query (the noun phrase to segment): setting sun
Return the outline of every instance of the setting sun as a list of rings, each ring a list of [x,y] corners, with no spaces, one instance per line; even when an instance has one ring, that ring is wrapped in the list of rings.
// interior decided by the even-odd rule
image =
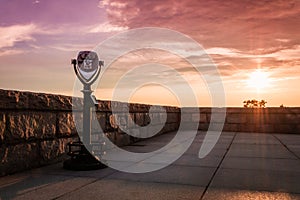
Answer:
[[[247,81],[248,86],[254,88],[258,90],[264,89],[270,85],[269,73],[260,70],[256,70],[249,75],[249,79]]]

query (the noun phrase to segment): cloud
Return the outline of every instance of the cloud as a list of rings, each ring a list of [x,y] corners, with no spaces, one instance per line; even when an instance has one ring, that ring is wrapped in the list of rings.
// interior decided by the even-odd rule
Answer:
[[[92,25],[82,25],[80,29],[76,26],[66,24],[58,26],[48,25],[47,26],[31,23],[29,24],[20,24],[9,26],[0,26],[0,56],[5,56],[14,55],[35,50],[41,50],[49,48],[56,49],[62,51],[76,51],[79,49],[93,49],[95,45],[95,40],[97,44],[100,38],[105,37],[98,34],[96,38],[90,33],[94,33],[119,31],[125,29],[124,27],[118,27],[114,25],[105,24],[90,26]]]
[[[23,41],[34,41],[34,39],[31,35],[37,31],[37,29],[36,25],[32,24],[28,24],[26,25],[17,25],[5,27],[0,27],[0,36],[1,34],[0,41],[0,48],[8,47],[12,47],[16,44],[15,43]]]
[[[105,0],[99,2],[98,7],[103,8],[105,8],[107,14],[109,18],[114,19],[115,24],[119,25],[125,23],[129,22],[139,15],[140,14],[140,10],[138,6],[137,2],[131,1],[133,2],[114,1]],[[126,9],[126,15],[124,12]]]
[[[76,52],[82,49],[93,49],[94,47],[93,45],[85,44],[59,44],[61,45],[57,44],[55,45],[51,45],[50,48],[56,49],[56,50],[69,52],[72,51],[76,51]]]
[[[89,27],[88,32],[91,33],[102,33],[117,32],[126,30],[129,28],[126,26],[121,26],[113,25],[107,22],[105,22],[98,25],[95,25],[91,27]]]
[[[290,48],[280,48],[274,49],[276,48],[266,49],[257,49],[255,55],[253,52],[253,54],[246,52],[242,52],[236,49],[222,48],[223,47],[210,48],[206,50],[207,53],[212,55],[216,55],[224,57],[239,58],[243,58],[258,59],[262,60],[264,59],[273,58],[277,60],[290,60],[299,59],[300,51],[300,45],[296,45]]]
[[[19,54],[42,48],[47,46],[47,43],[51,42],[51,39],[61,37],[65,34],[67,30],[71,30],[68,26],[54,27],[45,27],[31,23],[29,24],[20,24],[9,26],[0,26],[0,56],[7,56]]]
[[[274,56],[272,57],[277,58],[281,60],[298,60],[299,62],[300,49],[300,45],[296,45],[292,48],[287,49],[283,49],[281,50],[268,55],[269,56]]]
[[[213,48],[206,49],[206,51],[208,54],[219,55],[229,57],[239,57],[241,56],[241,52],[237,51],[239,50],[227,48],[217,47],[215,47]]]
[[[24,51],[23,50],[19,50],[10,49],[6,50],[0,50],[0,57],[3,56],[9,56],[16,55],[24,53]]]
[[[36,0],[31,3],[33,4],[39,4],[41,2],[38,0]]]
[[[255,49],[267,46],[273,47],[278,45],[281,41],[277,40],[281,38],[287,39],[293,42],[298,41],[300,14],[300,2],[296,0],[286,1],[282,0],[266,1],[268,0],[256,1],[247,1],[233,0],[229,1],[207,0],[196,1],[192,0],[182,1],[171,0],[161,1],[141,1],[137,0],[129,1],[125,4],[121,6],[115,6],[124,1],[116,0],[106,0],[104,6],[111,24],[133,28],[151,26],[156,26],[174,29],[190,36],[207,48],[216,47],[234,48],[243,51],[249,50],[249,48]]]
[[[285,43],[290,42],[290,39],[277,38],[276,41],[282,42]]]
[[[173,0],[159,1],[142,1],[136,0],[124,2],[120,0],[106,0],[102,2],[102,9],[106,10],[110,24],[128,27],[128,29],[153,26],[174,29],[191,37],[204,47],[206,52],[211,56],[216,63],[222,75],[229,76],[239,73],[244,70],[253,70],[259,67],[277,70],[291,66],[299,68],[300,53],[299,52],[299,41],[300,1],[296,0],[287,1],[281,0],[242,1],[238,0],[223,1],[213,0],[204,0],[196,1],[192,0],[180,1]],[[294,73],[300,75],[299,69]],[[199,59],[196,54],[194,59]]]

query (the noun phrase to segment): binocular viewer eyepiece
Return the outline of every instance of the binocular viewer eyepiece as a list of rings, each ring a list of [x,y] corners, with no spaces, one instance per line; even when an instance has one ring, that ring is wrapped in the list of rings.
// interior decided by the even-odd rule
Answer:
[[[104,62],[99,60],[97,53],[92,51],[80,51],[78,54],[77,59],[72,59],[70,63],[74,66],[74,70],[77,76],[81,82],[85,85],[90,85],[97,79],[99,75],[101,70],[101,66],[103,66]]]

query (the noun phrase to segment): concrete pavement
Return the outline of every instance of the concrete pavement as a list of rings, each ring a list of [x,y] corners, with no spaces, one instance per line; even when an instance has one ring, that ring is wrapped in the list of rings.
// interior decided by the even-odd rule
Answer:
[[[202,159],[198,159],[198,153],[206,132],[199,132],[189,149],[177,161],[165,168],[154,172],[135,174],[120,172],[109,168],[92,171],[69,171],[62,169],[62,163],[44,167],[0,178],[0,199],[6,199],[106,199],[179,199],[253,199],[300,199],[300,135],[223,132],[214,148],[209,155]],[[136,152],[149,152],[160,148],[166,144],[174,137],[175,133],[169,133],[139,142],[131,146],[124,147],[124,149]],[[147,163],[155,165],[157,163]]]

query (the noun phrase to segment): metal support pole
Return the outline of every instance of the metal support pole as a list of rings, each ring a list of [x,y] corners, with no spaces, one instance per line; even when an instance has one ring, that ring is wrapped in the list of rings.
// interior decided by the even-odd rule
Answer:
[[[84,145],[84,144],[90,147],[91,143],[91,124],[92,120],[91,117],[93,108],[97,103],[96,99],[92,95],[91,84],[96,80],[99,75],[101,65],[103,65],[103,61],[99,62],[97,54],[94,52],[87,51],[79,52],[77,62],[74,58],[71,63],[73,64],[74,70],[77,76],[84,86],[82,91],[83,95],[83,129],[82,138],[77,142],[72,142],[68,143],[69,150],[68,155],[72,157],[64,162],[64,168],[71,170],[90,170],[101,169],[107,167],[107,166],[103,164],[90,153]],[[94,67],[94,75],[88,78],[81,74],[80,70],[78,68],[77,63],[80,63],[81,68],[85,59],[87,60],[82,70],[89,70],[86,72],[90,72],[90,68]]]
[[[92,106],[94,106],[91,101],[91,93],[92,95],[91,86],[89,85],[84,85],[84,89],[82,90],[84,98],[83,113],[83,135],[82,142],[89,145],[91,144],[91,118]]]

